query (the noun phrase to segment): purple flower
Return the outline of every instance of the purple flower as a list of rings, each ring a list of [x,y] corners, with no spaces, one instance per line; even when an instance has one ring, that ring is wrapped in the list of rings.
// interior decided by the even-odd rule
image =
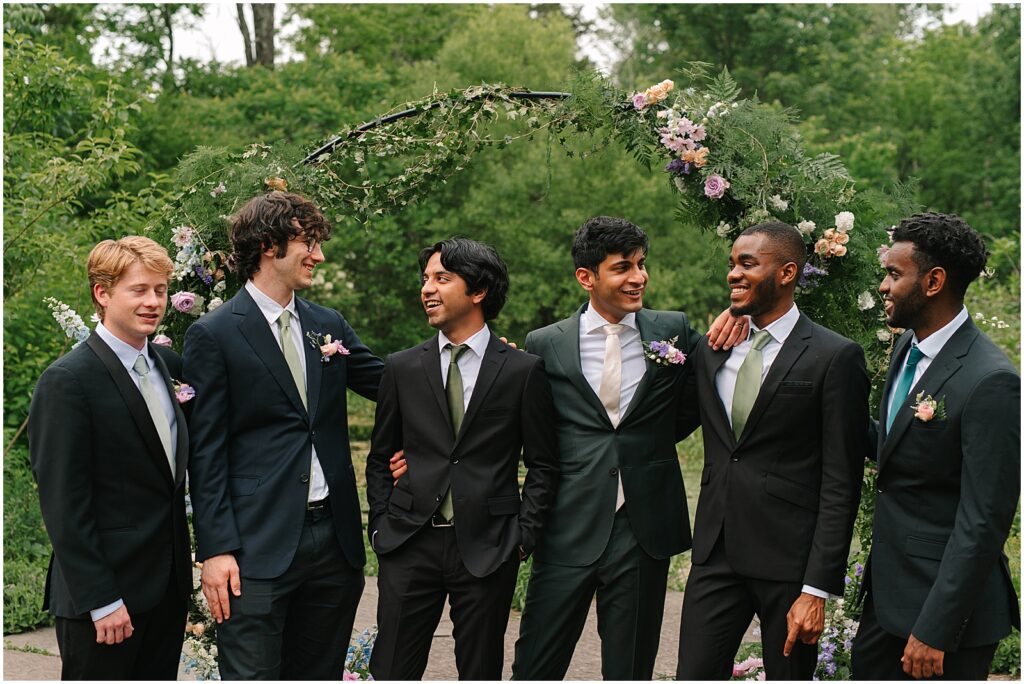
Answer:
[[[196,298],[196,294],[186,291],[173,294],[170,298],[172,306],[177,310],[183,313],[189,313],[195,304]]]
[[[195,397],[195,390],[189,384],[182,383],[176,387],[175,393],[178,403],[185,403]]]
[[[676,174],[687,173],[689,165],[680,159],[674,159],[664,167],[665,171]]]
[[[864,568],[864,566],[858,562],[855,565],[855,570],[854,572],[855,576],[859,577],[863,574]]]
[[[161,334],[157,335],[151,340],[153,344],[164,346],[170,348],[172,345],[172,340],[167,335]]]
[[[853,581],[853,579],[852,579],[849,575],[845,576],[844,581],[845,585],[850,585]]]
[[[834,662],[830,662],[825,665],[825,670],[828,675],[833,675],[836,673],[837,667]]]
[[[213,282],[213,277],[211,273],[201,265],[196,265],[194,269],[197,276],[207,285],[211,285]]]
[[[635,93],[632,99],[633,105],[637,110],[642,111],[646,108],[647,104],[647,99],[645,93]]]
[[[800,278],[798,284],[799,287],[805,288],[813,286],[817,284],[815,278],[829,274],[826,270],[821,269],[814,266],[806,261]]]
[[[706,196],[713,199],[719,199],[724,196],[726,190],[730,187],[730,183],[725,179],[718,175],[713,175],[706,178],[704,191]]]

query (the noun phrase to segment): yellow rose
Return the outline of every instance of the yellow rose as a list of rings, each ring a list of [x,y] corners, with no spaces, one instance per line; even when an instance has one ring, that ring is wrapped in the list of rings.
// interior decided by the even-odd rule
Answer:
[[[842,245],[848,243],[849,239],[849,234],[841,232],[835,235],[834,240],[837,244]]]
[[[844,245],[839,244],[832,246],[832,252],[835,256],[840,257],[844,256],[847,252],[847,248]]]
[[[829,241],[823,238],[818,240],[815,246],[815,252],[822,255],[826,254],[829,250]]]
[[[833,239],[835,235],[835,230],[831,228],[826,230],[825,230],[823,234],[824,238],[828,240],[833,240]]]

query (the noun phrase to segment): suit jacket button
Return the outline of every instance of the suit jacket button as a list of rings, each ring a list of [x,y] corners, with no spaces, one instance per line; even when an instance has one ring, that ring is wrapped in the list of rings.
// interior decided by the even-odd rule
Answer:
[[[733,457],[731,460],[734,462],[738,462],[739,460],[739,458],[737,457]]]
[[[305,483],[303,484],[308,483],[309,479],[309,475],[307,473],[303,473],[300,477],[300,482]]]
[[[884,493],[883,489],[879,487],[880,488],[876,488],[876,494],[882,494]]]
[[[442,495],[437,495],[436,498],[436,502],[440,503],[442,500]]]
[[[457,464],[459,463],[459,459],[455,459],[453,460],[452,461],[452,465]]]
[[[616,467],[612,467],[609,471],[610,476],[615,476],[618,474],[618,470]]]

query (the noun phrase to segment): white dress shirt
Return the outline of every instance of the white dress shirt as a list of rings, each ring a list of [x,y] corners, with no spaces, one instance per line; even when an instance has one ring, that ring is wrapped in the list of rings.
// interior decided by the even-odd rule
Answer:
[[[915,387],[933,360],[953,335],[969,318],[968,310],[964,306],[959,313],[948,323],[937,331],[928,336],[925,340],[919,341],[915,332],[912,337],[912,345],[916,344],[922,355],[917,364],[911,388]],[[888,403],[887,415],[891,415],[893,398],[892,391],[898,383],[908,360],[910,346],[908,352],[904,354],[899,371],[895,376],[896,382],[890,389],[889,396],[885,399]]]
[[[621,350],[621,381],[619,411],[619,417],[625,416],[631,401],[646,371],[646,366],[640,334],[637,326],[635,313],[630,312],[618,323],[626,327],[619,335]],[[588,306],[581,316],[580,323],[580,357],[582,373],[595,394],[599,396],[605,360],[605,349],[607,336],[601,328],[612,323],[594,310],[593,306]]]
[[[256,287],[252,280],[246,282],[245,287],[266,319],[276,342],[281,346],[280,335],[280,329],[277,322],[282,312],[287,309],[291,314],[290,329],[291,336],[300,362],[304,379],[308,376],[306,370],[306,356],[303,341],[301,324],[293,294],[287,307],[283,307]],[[311,456],[311,470],[307,501],[311,502],[321,500],[329,496],[329,488],[321,465],[317,456],[315,445],[313,445]]]
[[[490,332],[486,323],[482,328],[463,342],[470,347],[461,353],[456,362],[462,378],[463,388],[464,412],[468,408],[481,366],[483,357],[490,340]],[[451,350],[444,347],[449,344],[454,344],[439,330],[438,337],[440,352],[440,367],[443,387],[447,388],[447,378],[451,355]]]
[[[759,330],[751,320],[751,327],[747,339],[734,347],[729,357],[719,370],[715,379],[716,389],[722,401],[731,425],[732,419],[732,402],[739,369],[752,347],[753,334]],[[763,382],[782,347],[792,332],[800,317],[800,313],[795,303],[785,314],[764,328],[770,333],[772,338],[762,349],[763,366],[761,380]],[[803,585],[802,592],[821,598],[835,598],[835,596],[815,587]]]
[[[114,335],[101,322],[96,325],[96,333],[110,348],[124,366],[136,387],[140,388],[141,376],[133,369],[137,358],[141,353],[145,358],[152,374],[151,381],[161,383],[163,379],[149,350],[148,344],[141,350],[137,349]],[[176,418],[170,392],[156,392],[167,419],[170,430],[172,454],[176,454],[177,441]],[[113,613],[123,605],[123,599],[117,601],[97,609],[90,610],[90,616],[94,622]]]

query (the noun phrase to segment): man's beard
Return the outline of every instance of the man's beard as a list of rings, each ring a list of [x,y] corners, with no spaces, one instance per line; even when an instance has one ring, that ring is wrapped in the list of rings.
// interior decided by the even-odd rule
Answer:
[[[892,310],[886,321],[887,325],[893,328],[913,329],[920,314],[927,304],[927,298],[919,287],[915,287],[912,292],[900,300],[892,299]]]
[[[776,284],[774,278],[769,277],[764,279],[751,290],[751,296],[748,303],[742,306],[738,306],[734,305],[730,307],[730,313],[734,316],[748,315],[755,317],[771,309],[775,303],[776,297]]]

